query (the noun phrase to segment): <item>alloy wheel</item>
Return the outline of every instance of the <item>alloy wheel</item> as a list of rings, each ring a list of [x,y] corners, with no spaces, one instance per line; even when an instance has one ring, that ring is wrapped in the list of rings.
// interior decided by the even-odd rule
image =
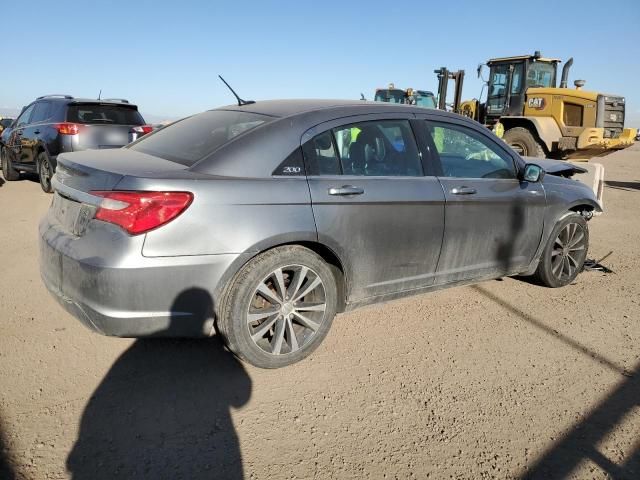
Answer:
[[[290,265],[274,270],[262,280],[255,290],[248,308],[246,317],[248,330],[252,341],[265,352],[272,355],[280,355],[293,353],[304,347],[318,331],[325,319],[325,312],[327,308],[325,287],[319,275],[310,268],[299,265]]]
[[[551,269],[553,274],[557,279],[562,280],[570,278],[576,274],[586,253],[586,236],[583,227],[576,223],[568,223],[560,232],[555,240],[551,254]]]

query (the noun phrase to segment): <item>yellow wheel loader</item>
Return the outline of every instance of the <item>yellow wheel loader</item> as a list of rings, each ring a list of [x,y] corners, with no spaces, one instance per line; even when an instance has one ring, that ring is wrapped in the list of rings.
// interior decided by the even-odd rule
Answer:
[[[489,69],[489,78],[486,82],[487,96],[484,104],[476,99],[461,102],[455,109],[459,113],[468,116],[493,129],[506,142],[522,155],[535,157],[554,156],[558,157],[595,156],[613,149],[621,149],[633,145],[636,129],[624,128],[625,114],[625,98],[619,95],[613,95],[583,90],[584,80],[574,81],[575,89],[567,87],[568,74],[574,59],[569,59],[563,67],[559,87],[556,87],[557,67],[561,60],[542,57],[538,50],[533,55],[526,55],[491,59],[486,64]],[[477,73],[480,78],[483,65],[479,65]]]

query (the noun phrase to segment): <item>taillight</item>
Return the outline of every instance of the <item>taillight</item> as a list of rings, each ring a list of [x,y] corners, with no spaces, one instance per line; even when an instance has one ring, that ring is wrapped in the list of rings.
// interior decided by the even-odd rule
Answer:
[[[104,198],[95,215],[96,219],[117,225],[133,235],[144,233],[168,223],[182,213],[191,203],[193,199],[193,194],[189,192],[160,192],[138,191],[92,191],[91,194]]]
[[[65,122],[64,123],[60,123],[56,124],[56,128],[60,134],[65,135],[75,135],[79,133],[80,126],[78,124]]]
[[[139,126],[136,126],[131,129],[131,132],[144,135],[153,131],[153,127],[150,125],[143,125]]]

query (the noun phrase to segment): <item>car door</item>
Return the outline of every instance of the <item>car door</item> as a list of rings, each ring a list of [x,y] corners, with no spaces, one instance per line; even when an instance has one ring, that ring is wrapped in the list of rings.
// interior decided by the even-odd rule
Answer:
[[[437,283],[446,283],[475,278],[492,277],[516,273],[526,270],[536,251],[541,240],[546,202],[544,190],[541,183],[530,183],[519,180],[519,164],[513,153],[487,130],[445,120],[428,120],[421,123],[428,133],[434,155],[438,157],[440,171],[438,177],[443,188],[446,200],[445,213],[445,230],[442,251],[437,269]]]
[[[38,145],[41,143],[41,137],[44,133],[44,122],[48,120],[51,108],[51,102],[45,101],[39,101],[34,104],[34,108],[27,125],[23,128],[21,140],[22,144],[21,149],[21,163],[26,166],[36,168],[35,164]]]
[[[9,138],[9,141],[7,146],[10,152],[12,161],[15,163],[22,163],[22,155],[23,143],[22,138],[24,134],[24,130],[27,125],[33,111],[35,104],[31,104],[23,110],[16,121],[13,129]]]
[[[433,283],[444,232],[444,196],[437,178],[429,173],[429,165],[424,165],[407,114],[386,117],[366,115],[324,124],[309,130],[303,137],[303,151],[319,241],[332,248],[345,263],[350,301],[427,286]]]

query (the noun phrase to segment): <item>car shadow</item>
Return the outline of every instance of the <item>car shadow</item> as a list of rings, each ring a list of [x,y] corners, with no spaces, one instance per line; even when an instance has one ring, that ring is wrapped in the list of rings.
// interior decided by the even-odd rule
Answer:
[[[91,397],[83,413],[77,440],[67,459],[67,468],[74,479],[150,478],[157,479],[210,479],[214,478],[243,479],[243,467],[238,437],[231,418],[231,409],[246,405],[251,395],[251,380],[241,363],[224,348],[220,340],[216,337],[207,340],[147,339],[137,341],[117,359]],[[213,302],[208,292],[195,288],[184,291],[173,303],[171,312],[180,312],[171,318],[173,323],[184,319],[184,312],[193,312],[204,323],[213,313]]]
[[[13,462],[11,458],[11,453],[7,444],[5,440],[5,434],[2,423],[2,418],[0,418],[0,479],[5,480],[13,480],[17,478],[15,471],[13,467]]]

